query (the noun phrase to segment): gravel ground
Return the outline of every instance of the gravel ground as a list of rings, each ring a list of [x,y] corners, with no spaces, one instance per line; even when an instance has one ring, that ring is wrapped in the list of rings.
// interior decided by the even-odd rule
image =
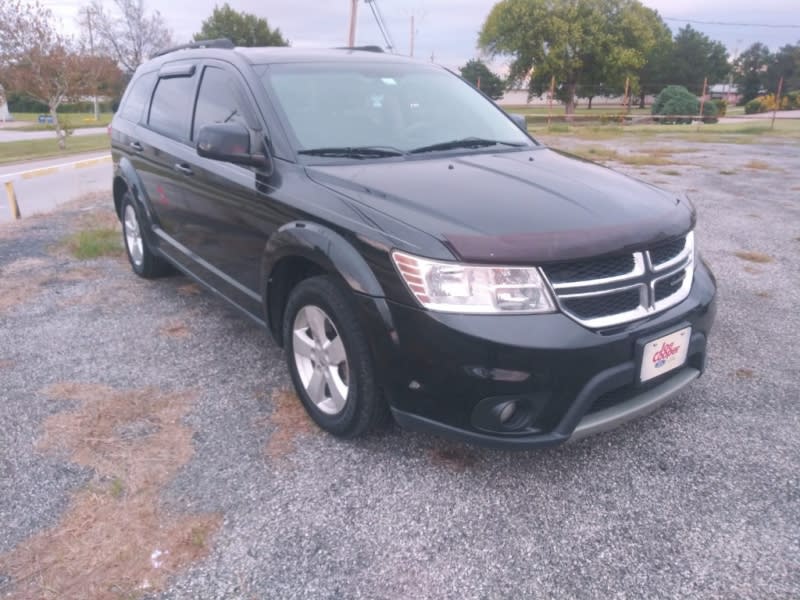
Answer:
[[[76,262],[58,244],[85,219],[108,211],[107,200],[94,196],[50,215],[0,227],[0,579],[0,597],[75,598],[521,598],[796,598],[800,592],[800,423],[796,350],[800,296],[800,144],[773,143],[697,145],[673,158],[682,165],[620,168],[638,177],[690,195],[699,210],[698,244],[719,279],[719,309],[706,375],[658,413],[612,432],[554,449],[516,453],[481,450],[391,428],[359,441],[343,442],[318,432],[296,407],[281,352],[245,319],[180,276],[150,283],[136,279],[120,257]],[[175,566],[159,584],[156,550],[177,553],[178,542],[154,527],[152,546],[134,548],[146,565],[123,581],[89,554],[80,565],[58,553],[48,564],[45,549],[65,536],[78,541],[88,522],[73,526],[75,506],[88,499],[121,515],[133,500],[133,470],[125,470],[119,482],[107,474],[131,457],[79,451],[91,436],[79,435],[66,448],[51,447],[63,415],[88,413],[82,396],[144,389],[153,394],[187,393],[188,408],[173,425],[176,439],[187,432],[185,449],[164,451],[143,472],[158,472],[156,514],[162,524],[184,516],[215,515],[202,534],[192,528],[193,559]],[[140,417],[108,430],[120,449],[131,434],[147,446],[160,426]],[[70,568],[101,588],[59,588],[59,578]],[[109,536],[120,533],[124,519],[104,523]],[[100,411],[80,422],[81,431],[106,416]],[[736,252],[761,252],[763,263],[739,258]],[[37,535],[45,544],[33,556],[25,549]],[[19,565],[31,556],[35,563],[22,577]],[[160,469],[179,453],[182,462]],[[746,168],[754,158],[767,164]]]

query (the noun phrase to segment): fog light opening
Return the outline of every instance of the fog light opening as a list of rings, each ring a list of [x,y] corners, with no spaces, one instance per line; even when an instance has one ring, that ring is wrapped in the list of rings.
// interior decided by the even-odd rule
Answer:
[[[499,412],[498,417],[501,424],[505,424],[512,419],[516,412],[517,408],[517,401],[508,401],[499,407]]]

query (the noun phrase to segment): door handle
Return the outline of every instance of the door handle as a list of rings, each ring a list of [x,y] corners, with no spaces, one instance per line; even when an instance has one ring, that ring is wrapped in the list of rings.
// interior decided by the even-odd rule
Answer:
[[[135,151],[138,152],[143,152],[144,150],[143,146],[137,141],[134,141],[129,143],[129,147]]]
[[[177,163],[173,166],[175,170],[187,176],[192,176],[194,173],[190,166],[184,163]]]

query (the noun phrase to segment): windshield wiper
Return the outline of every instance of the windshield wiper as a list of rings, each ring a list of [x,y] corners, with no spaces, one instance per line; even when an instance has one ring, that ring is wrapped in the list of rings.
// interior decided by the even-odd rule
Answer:
[[[337,157],[361,159],[370,158],[379,158],[401,156],[407,154],[403,151],[392,147],[368,146],[361,147],[331,147],[301,150],[297,152],[301,154],[328,157]]]
[[[503,145],[513,147],[522,147],[527,144],[521,143],[507,142],[473,137],[469,137],[420,147],[409,151],[410,154],[440,151],[462,148],[479,148],[497,145]]]

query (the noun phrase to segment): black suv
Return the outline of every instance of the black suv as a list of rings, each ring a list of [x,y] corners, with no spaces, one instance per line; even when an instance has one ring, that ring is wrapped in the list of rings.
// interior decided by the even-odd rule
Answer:
[[[390,412],[403,427],[440,433],[479,444],[507,447],[548,445],[609,428],[656,407],[704,371],[707,338],[714,316],[715,281],[694,247],[695,211],[689,201],[603,167],[550,150],[530,137],[517,122],[474,88],[442,67],[365,49],[302,50],[282,48],[233,48],[219,42],[168,51],[137,69],[112,124],[115,204],[133,271],[149,279],[175,268],[208,287],[265,328],[283,348],[298,396],[317,425],[338,436],[357,436]]]

